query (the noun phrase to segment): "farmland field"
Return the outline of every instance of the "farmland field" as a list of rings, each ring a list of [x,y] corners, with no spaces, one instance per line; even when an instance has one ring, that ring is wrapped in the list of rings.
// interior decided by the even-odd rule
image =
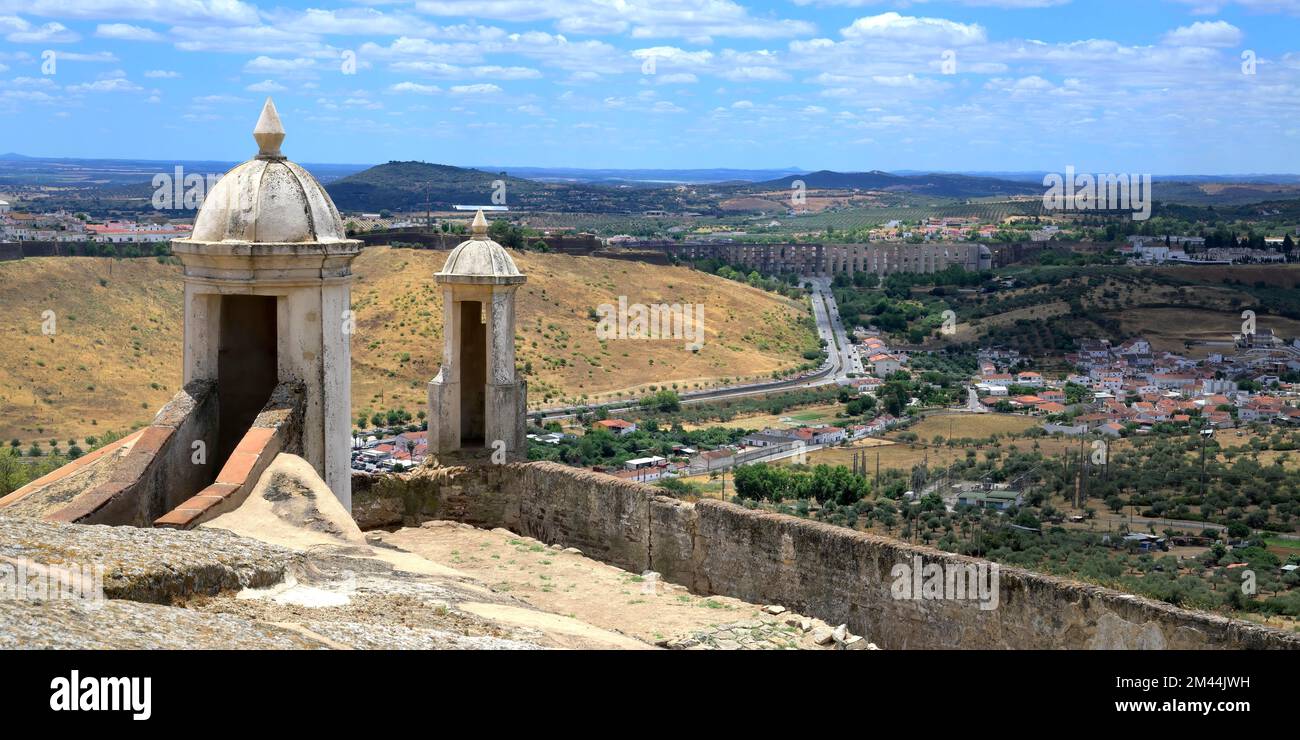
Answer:
[[[1017,215],[1039,215],[1043,213],[1041,199],[1030,200],[976,202],[966,203],[938,203],[930,205],[889,207],[847,208],[791,218],[783,221],[782,231],[797,231],[830,227],[844,230],[876,226],[894,220],[914,222],[930,218],[977,218],[982,221],[997,223],[1010,216]]]
[[[738,417],[724,422],[712,421],[695,424],[687,423],[682,426],[688,430],[712,427],[722,427],[736,429],[754,429],[794,427],[833,423],[836,419],[836,413],[843,409],[843,404],[831,403],[791,410],[778,414],[764,414]]]
[[[976,438],[980,439],[989,437],[995,434],[1019,434],[1038,425],[1038,420],[1025,415],[992,413],[981,414],[963,413],[931,414],[906,430],[917,434],[920,440],[928,441],[937,436],[942,436],[946,439]]]
[[[945,467],[958,460],[965,459],[967,450],[974,449],[981,455],[988,450],[995,449],[990,445],[981,445],[974,447],[898,442],[886,439],[868,438],[847,445],[821,449],[808,453],[806,462],[811,465],[824,464],[851,467],[854,453],[865,453],[868,471],[874,470],[879,456],[880,470],[895,469],[909,471],[916,465],[926,463],[932,468]],[[1070,439],[1045,437],[1038,440],[1017,439],[1003,441],[998,449],[1005,451],[1012,447],[1026,451],[1036,448],[1046,456],[1055,456],[1078,451],[1078,441]],[[785,459],[774,464],[792,464],[793,460]]]

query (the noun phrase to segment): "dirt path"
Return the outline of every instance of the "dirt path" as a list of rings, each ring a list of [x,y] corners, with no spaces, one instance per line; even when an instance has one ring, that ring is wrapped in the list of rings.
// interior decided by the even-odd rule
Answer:
[[[783,623],[788,614],[779,619],[763,613],[760,606],[721,596],[703,597],[690,594],[684,587],[643,577],[597,561],[577,553],[554,549],[534,540],[498,530],[488,531],[453,522],[435,521],[418,528],[407,528],[394,533],[372,532],[369,536],[457,569],[489,585],[493,590],[509,593],[545,611],[564,615],[650,643],[683,636],[721,624],[762,621]]]

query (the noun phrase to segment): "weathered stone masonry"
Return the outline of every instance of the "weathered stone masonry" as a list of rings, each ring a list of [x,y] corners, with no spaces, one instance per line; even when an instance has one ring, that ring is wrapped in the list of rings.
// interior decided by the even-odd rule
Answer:
[[[925,562],[976,564],[979,560],[831,525],[714,501],[684,502],[660,494],[654,487],[554,464],[537,462],[495,466],[426,470],[409,476],[385,478],[358,492],[354,512],[365,526],[385,526],[431,518],[456,520],[486,527],[504,527],[551,544],[576,547],[590,556],[636,573],[649,569],[700,594],[721,594],[759,603],[776,603],[832,623],[842,623],[887,649],[965,648],[1028,649],[1149,648],[1202,649],[1300,648],[1300,637],[1246,622],[1180,608],[1108,589],[1010,567],[1000,568],[998,609],[983,611],[975,601],[893,599],[891,568],[921,555]]]

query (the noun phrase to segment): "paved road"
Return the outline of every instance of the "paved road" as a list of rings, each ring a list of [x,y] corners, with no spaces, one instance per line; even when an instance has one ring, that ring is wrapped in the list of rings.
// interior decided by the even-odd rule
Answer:
[[[1112,521],[1116,523],[1125,522],[1130,524],[1130,529],[1154,525],[1158,531],[1167,528],[1175,529],[1224,531],[1228,527],[1217,523],[1188,520],[1180,520],[1165,518],[1154,518],[1135,515],[1121,519],[1122,515],[1114,515]],[[1300,540],[1300,535],[1289,533],[1275,533],[1276,537],[1289,540]],[[1263,530],[1252,530],[1253,533],[1258,534]]]
[[[809,278],[812,288],[811,300],[819,337],[826,342],[828,361],[814,373],[789,380],[741,384],[715,389],[678,394],[683,404],[694,404],[723,399],[762,395],[780,391],[803,388],[812,388],[836,383],[851,372],[862,373],[861,364],[852,348],[840,319],[828,278]],[[620,401],[603,404],[587,404],[553,407],[531,411],[530,414],[543,413],[545,421],[571,418],[578,413],[601,407],[613,413],[636,407],[636,401]]]
[[[819,331],[823,339],[829,339],[828,351],[837,366],[837,378],[845,377],[850,373],[863,373],[861,360],[850,341],[847,333],[841,321],[831,287],[831,280],[827,278],[813,278],[808,281],[813,285],[814,307],[815,314],[818,309],[818,298],[822,304],[821,311],[817,316]]]
[[[990,410],[980,402],[977,392],[974,388],[968,388],[967,403],[964,411],[975,413],[986,413]]]

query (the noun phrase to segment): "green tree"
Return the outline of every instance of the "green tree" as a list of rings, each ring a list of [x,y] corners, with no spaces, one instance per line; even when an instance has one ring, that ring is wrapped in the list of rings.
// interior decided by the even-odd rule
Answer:
[[[0,449],[0,497],[8,494],[25,484],[27,480],[25,468],[22,462],[18,458],[17,450],[13,448]]]

